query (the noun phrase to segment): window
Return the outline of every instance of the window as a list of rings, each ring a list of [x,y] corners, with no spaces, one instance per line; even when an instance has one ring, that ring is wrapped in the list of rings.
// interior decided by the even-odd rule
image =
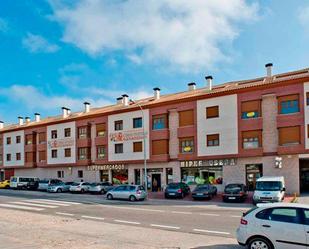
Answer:
[[[211,107],[207,107],[206,110],[206,118],[208,119],[212,118],[216,118],[219,117],[219,106],[213,106]]]
[[[138,118],[133,118],[133,128],[142,128],[143,124],[142,123],[142,118],[140,117]]]
[[[300,224],[301,222],[301,220],[298,214],[298,209],[294,208],[274,208],[269,210],[268,215],[266,215],[266,220],[268,217],[268,220],[280,222],[293,223]]]
[[[16,144],[22,143],[21,142],[21,136],[16,136]]]
[[[187,111],[183,111],[179,112],[179,125],[180,127],[185,126],[189,126],[194,124],[194,111],[192,110],[185,110]]]
[[[11,137],[7,137],[6,140],[6,142],[8,145],[11,144]]]
[[[71,157],[71,148],[66,148],[64,149],[65,155],[65,157]]]
[[[133,152],[142,152],[143,150],[143,143],[141,142],[133,142]]]
[[[152,143],[152,154],[155,155],[164,155],[169,154],[169,140],[153,140]]]
[[[46,143],[46,133],[44,132],[40,133],[39,134],[39,144],[43,144]]]
[[[308,107],[309,103],[309,92],[307,92],[306,95],[306,104]]]
[[[57,149],[56,151],[55,149],[51,151],[52,155],[52,158],[57,158]]]
[[[105,135],[106,130],[105,125],[105,123],[101,124],[97,124],[96,127],[96,131],[97,137],[104,137]]]
[[[180,153],[193,153],[194,151],[194,139],[192,138],[182,138],[184,139],[180,139]]]
[[[25,143],[27,145],[33,144],[33,135],[29,134],[30,135],[26,135],[25,140],[26,140]]]
[[[6,161],[11,161],[11,154],[6,154]]]
[[[261,100],[255,100],[251,101],[246,101],[241,103],[241,118],[244,119],[256,118],[261,116]]]
[[[21,160],[21,153],[16,153],[16,159],[17,161]]]
[[[78,170],[78,178],[83,178],[83,170]]]
[[[279,145],[284,146],[291,145],[295,145],[300,144],[300,127],[298,126],[294,126],[296,127],[283,127],[278,129],[279,131]]]
[[[25,157],[25,161],[28,163],[36,161],[34,159],[34,153],[32,152],[26,152]]]
[[[52,130],[51,133],[51,138],[53,139],[57,139],[57,130]]]
[[[123,144],[115,144],[115,153],[118,154],[123,153]]]
[[[262,146],[262,132],[260,131],[247,131],[242,133],[243,148],[246,149],[258,148]]]
[[[278,106],[279,114],[287,114],[299,112],[299,95],[297,94],[294,95],[284,96],[279,97],[278,100]]]
[[[57,171],[57,177],[60,178],[64,178],[64,171]]]
[[[67,137],[71,137],[71,128],[65,128],[64,131],[64,136]]]
[[[97,149],[97,158],[100,159],[104,159],[105,157],[105,146],[98,146]]]
[[[114,129],[115,131],[122,130],[123,130],[123,121],[121,120],[117,120],[119,121],[115,121],[114,124]]]
[[[165,114],[163,115],[159,115],[153,116],[152,121],[152,129],[155,130],[164,129],[168,127],[167,122],[167,115]]]
[[[87,138],[87,133],[88,127],[86,126],[84,127],[79,127],[78,130],[78,138],[80,139]]]
[[[304,215],[304,217],[305,225],[309,225],[309,209],[303,209]]]
[[[78,148],[78,159],[80,160],[84,160],[89,159],[90,155],[89,156],[90,149],[89,151],[88,147],[84,147],[82,148]]]
[[[215,146],[219,146],[219,134],[210,134],[212,135],[207,135],[207,145],[208,147]]]
[[[39,151],[39,162],[45,162],[46,160],[46,151]]]

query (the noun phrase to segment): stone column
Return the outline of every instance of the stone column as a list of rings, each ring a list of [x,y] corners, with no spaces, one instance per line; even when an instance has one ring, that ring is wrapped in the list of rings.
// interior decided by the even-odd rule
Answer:
[[[97,155],[95,154],[97,154],[95,142],[96,134],[96,125],[93,121],[93,123],[91,123],[91,162],[94,163],[96,159]]]
[[[179,115],[176,109],[172,109],[170,110],[169,111],[169,130],[170,134],[169,143],[169,154],[171,159],[176,159],[178,158],[179,148],[179,143],[177,131],[179,126]]]

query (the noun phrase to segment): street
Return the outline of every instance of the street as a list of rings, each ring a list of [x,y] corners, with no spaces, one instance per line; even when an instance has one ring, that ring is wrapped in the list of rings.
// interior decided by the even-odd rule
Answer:
[[[104,196],[96,195],[84,195],[64,193],[58,194],[52,194],[40,192],[5,190],[0,190],[0,201],[1,215],[5,212],[9,212],[27,213],[27,215],[47,215],[56,218],[63,218],[76,220],[80,223],[82,227],[89,222],[95,222],[97,226],[115,226],[117,227],[125,225],[125,230],[131,232],[135,229],[142,229],[143,234],[151,236],[154,231],[164,234],[160,238],[159,248],[170,246],[185,248],[190,248],[200,246],[200,244],[191,244],[187,247],[179,241],[171,240],[169,233],[174,234],[170,236],[188,237],[194,239],[189,243],[192,243],[197,235],[198,239],[197,242],[205,242],[202,246],[215,245],[222,245],[221,241],[226,241],[229,246],[213,247],[198,247],[201,248],[238,248],[235,238],[235,232],[240,220],[241,214],[249,208],[248,205],[240,204],[219,204],[208,202],[194,202],[174,200],[148,200],[144,202],[138,202],[132,203],[124,201],[107,201]],[[87,230],[82,229],[80,232],[87,234]],[[128,242],[133,238],[125,236]],[[120,241],[125,234],[119,235]],[[28,224],[28,228],[32,228],[32,224]]]

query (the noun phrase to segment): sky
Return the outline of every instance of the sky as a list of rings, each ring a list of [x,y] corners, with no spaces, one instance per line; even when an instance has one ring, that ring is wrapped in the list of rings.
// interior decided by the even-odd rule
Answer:
[[[205,75],[213,75],[215,84],[258,77],[265,75],[265,64],[270,62],[274,64],[274,73],[280,73],[309,67],[309,0],[262,1],[228,0],[112,0],[22,0],[0,0],[0,119],[6,123],[17,123],[17,116],[33,118],[33,113],[38,112],[44,117],[60,114],[62,105],[76,111],[83,110],[83,101],[88,101],[95,107],[114,104],[119,96],[126,93],[130,98],[135,99],[151,96],[153,87],[161,87],[161,94],[185,91],[189,82],[196,82],[197,87],[205,87]]]

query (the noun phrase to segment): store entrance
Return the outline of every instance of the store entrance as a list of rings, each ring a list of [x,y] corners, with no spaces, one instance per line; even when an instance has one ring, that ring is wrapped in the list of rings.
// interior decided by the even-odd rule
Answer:
[[[152,192],[156,192],[160,191],[161,187],[161,174],[157,174],[153,173],[152,176],[152,186],[151,184],[152,188]]]
[[[300,168],[299,173],[300,171],[300,192],[304,193],[305,192],[309,193],[309,159],[301,159],[299,162]]]
[[[261,164],[252,164],[250,165],[246,165],[246,184],[249,191],[254,191],[256,186],[256,180],[261,177],[263,176],[263,165]]]

